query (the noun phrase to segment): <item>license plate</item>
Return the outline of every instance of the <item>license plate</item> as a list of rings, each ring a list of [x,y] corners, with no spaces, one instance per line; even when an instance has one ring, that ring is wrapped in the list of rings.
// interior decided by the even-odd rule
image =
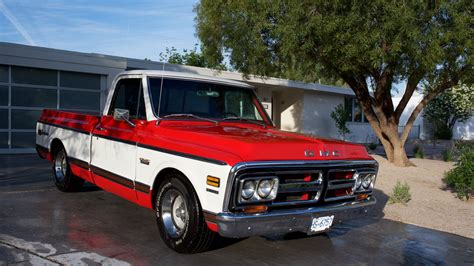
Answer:
[[[330,228],[332,224],[334,219],[334,215],[330,216],[327,216],[315,218],[312,219],[312,222],[310,228],[310,233],[315,233],[323,231],[325,231]]]

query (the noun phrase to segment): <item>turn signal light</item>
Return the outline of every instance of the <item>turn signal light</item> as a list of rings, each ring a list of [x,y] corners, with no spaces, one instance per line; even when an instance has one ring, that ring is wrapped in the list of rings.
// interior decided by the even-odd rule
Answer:
[[[211,176],[207,176],[207,185],[215,187],[219,187],[220,185],[220,179],[216,177]]]
[[[243,211],[245,213],[259,213],[266,212],[268,208],[267,206],[263,205],[255,205],[257,206],[253,206],[245,207]]]
[[[367,199],[369,195],[367,194],[360,194],[358,195],[357,196],[357,200],[363,200]]]

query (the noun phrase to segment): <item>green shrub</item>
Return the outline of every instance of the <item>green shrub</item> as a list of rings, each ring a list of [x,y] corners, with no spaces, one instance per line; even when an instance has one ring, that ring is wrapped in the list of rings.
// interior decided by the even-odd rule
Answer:
[[[434,133],[436,139],[447,140],[451,140],[453,135],[452,130],[445,125],[441,125],[443,126],[438,127]]]
[[[470,149],[463,150],[460,156],[459,160],[454,169],[452,169],[445,174],[444,182],[457,193],[457,196],[461,199],[465,198],[467,201],[471,197],[474,192],[474,151],[471,147]]]
[[[424,154],[422,149],[421,147],[417,145],[417,147],[416,145],[413,149],[414,157],[417,158],[424,158]]]
[[[410,189],[408,183],[404,182],[406,183],[403,184],[399,181],[398,180],[392,191],[392,193],[389,198],[389,203],[400,203],[404,205],[406,205],[411,199]]]
[[[454,143],[453,153],[453,157],[456,158],[460,158],[461,154],[463,154],[470,151],[474,151],[474,141],[456,140]]]
[[[375,143],[369,143],[368,146],[371,151],[372,149],[372,151],[376,149],[378,145]]]
[[[448,149],[446,149],[442,151],[442,157],[444,161],[449,162],[447,161],[452,161],[453,159],[453,154],[452,150]]]

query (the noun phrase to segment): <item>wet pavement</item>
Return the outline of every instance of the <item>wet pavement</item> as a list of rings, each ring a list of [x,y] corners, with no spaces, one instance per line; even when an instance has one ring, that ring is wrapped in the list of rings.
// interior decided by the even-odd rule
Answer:
[[[388,197],[378,190],[379,203],[371,212],[370,217],[334,226],[332,231],[325,234],[309,237],[299,234],[280,236],[255,237],[242,240],[223,243],[220,247],[204,253],[192,255],[182,255],[169,250],[160,238],[152,212],[89,185],[81,192],[68,194],[59,192],[55,188],[50,175],[50,166],[35,155],[0,155],[0,265],[9,264],[84,264],[88,265],[107,264],[119,265],[182,264],[300,264],[436,264],[474,265],[474,239],[383,219],[383,207],[386,203]]]

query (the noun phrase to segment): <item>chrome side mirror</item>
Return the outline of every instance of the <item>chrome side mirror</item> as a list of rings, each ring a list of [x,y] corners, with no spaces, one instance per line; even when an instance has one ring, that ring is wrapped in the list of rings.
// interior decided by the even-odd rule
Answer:
[[[130,121],[130,117],[129,110],[116,108],[114,111],[113,116],[114,120],[119,121],[124,121],[132,127],[133,127],[137,126],[132,122]]]

